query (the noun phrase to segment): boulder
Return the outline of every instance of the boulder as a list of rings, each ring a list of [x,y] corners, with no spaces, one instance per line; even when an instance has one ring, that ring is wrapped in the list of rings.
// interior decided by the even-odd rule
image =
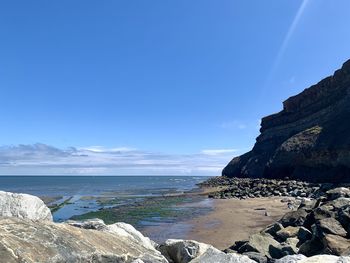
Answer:
[[[59,263],[63,262],[68,263],[84,262],[105,263],[109,262],[128,263],[132,262],[136,263],[166,263],[168,262],[164,256],[147,242],[143,242],[144,239],[139,236],[138,232],[129,225],[115,225],[107,226],[106,230],[102,230],[86,229],[63,223],[55,223],[47,221],[35,221],[12,217],[12,218],[0,218],[0,236],[1,262],[11,263],[20,262],[53,263]]]
[[[258,263],[266,263],[268,262],[268,258],[265,256],[259,253],[255,252],[246,252],[242,254],[245,255],[249,257],[251,259],[257,262]]]
[[[201,255],[189,262],[192,263],[243,263],[255,263],[257,262],[250,259],[250,258],[244,255],[234,254],[235,253],[226,254],[213,247],[210,247]]]
[[[287,238],[296,237],[297,237],[300,229],[300,227],[297,227],[289,226],[287,227],[282,229],[277,232],[276,235],[279,241],[280,240],[282,242],[286,240]]]
[[[248,242],[245,246],[245,251],[243,252],[257,252],[269,258],[278,258],[282,256],[281,252],[280,251],[281,248],[280,243],[275,240],[272,236],[268,234],[264,234],[260,233],[261,234],[255,234],[251,235]]]
[[[297,236],[300,242],[300,243],[304,243],[306,241],[311,239],[312,237],[312,233],[308,229],[304,227],[300,227],[298,232],[298,236]]]
[[[350,263],[350,258],[348,257],[339,257],[332,255],[317,255],[315,256],[314,256],[297,261],[299,263]]]
[[[225,263],[257,263],[246,256],[233,253],[229,253],[227,254],[217,249],[210,245],[191,240],[168,239],[164,243],[159,245],[158,248],[167,259],[171,263],[218,263],[216,262]]]
[[[282,258],[275,261],[275,263],[350,263],[350,258],[348,257],[341,257],[330,255],[321,255],[313,256],[308,258],[303,255],[295,255],[291,256],[287,256]]]
[[[210,248],[210,245],[191,240],[169,239],[163,243],[158,246],[158,250],[167,258],[169,262],[180,263],[185,263],[189,262],[193,259],[201,255]]]
[[[314,236],[311,240],[308,240],[302,244],[299,248],[299,252],[297,253],[307,256],[313,256],[322,253],[324,246],[322,242],[318,237]]]
[[[278,231],[282,230],[283,228],[282,224],[281,224],[278,222],[275,223],[268,226],[263,230],[260,232],[269,234],[275,238]]]
[[[0,217],[15,217],[24,219],[28,219],[38,221],[36,220],[52,221],[52,215],[50,210],[44,203],[41,199],[35,196],[30,195],[26,194],[21,194],[8,192],[0,191]]]
[[[317,222],[317,225],[319,229],[322,233],[337,235],[339,236],[346,237],[347,233],[345,229],[342,226],[335,218],[331,217],[332,218],[325,218]]]
[[[329,234],[324,236],[323,240],[322,240],[325,247],[324,252],[324,253],[337,255],[340,256],[349,256],[350,254],[350,240],[340,236]]]
[[[336,199],[340,197],[344,197],[349,198],[350,196],[350,189],[345,187],[340,187],[333,189],[326,191],[328,199],[332,200]]]
[[[293,226],[302,226],[304,223],[308,214],[306,210],[304,209],[297,209],[299,210],[289,212],[284,215],[280,221],[280,222],[284,227]]]
[[[339,209],[350,205],[350,198],[341,197],[339,198],[338,198],[334,200],[327,202],[326,204],[330,206],[333,206],[334,209]]]
[[[295,255],[289,255],[275,261],[275,263],[293,263],[302,262],[300,261],[307,258],[303,255],[299,254]]]

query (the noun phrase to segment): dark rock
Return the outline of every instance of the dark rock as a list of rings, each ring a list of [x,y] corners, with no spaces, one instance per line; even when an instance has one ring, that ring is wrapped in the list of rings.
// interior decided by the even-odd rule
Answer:
[[[319,254],[321,254],[324,249],[324,246],[322,242],[319,238],[315,237],[314,238],[303,243],[299,248],[299,253],[309,257],[312,256]]]
[[[262,233],[266,233],[269,234],[275,238],[277,237],[276,233],[281,230],[283,229],[283,228],[282,224],[281,224],[277,222],[275,223],[271,225],[270,225],[263,230],[262,229]]]
[[[226,177],[278,178],[282,179],[286,177],[308,181],[329,182],[341,182],[350,181],[350,124],[349,120],[350,116],[350,72],[347,67],[349,60],[332,76],[328,77],[297,95],[290,98],[283,102],[283,111],[263,118],[261,124],[261,132],[252,150],[244,155],[235,158],[222,170],[222,175]]]
[[[310,240],[312,237],[312,233],[308,229],[304,227],[300,227],[299,229],[298,236],[297,236],[299,240],[299,244],[301,244],[308,240]]]
[[[280,221],[280,222],[284,227],[293,226],[302,226],[304,223],[308,214],[305,209],[299,209],[296,211],[292,211],[285,214]]]

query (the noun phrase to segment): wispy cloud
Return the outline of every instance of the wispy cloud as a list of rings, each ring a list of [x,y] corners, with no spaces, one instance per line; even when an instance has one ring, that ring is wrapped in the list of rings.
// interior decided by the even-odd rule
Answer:
[[[0,175],[17,175],[24,174],[47,175],[72,175],[76,174],[95,175],[219,175],[223,167],[231,160],[234,155],[238,155],[239,150],[235,149],[206,149],[194,154],[170,154],[146,151],[142,151],[135,148],[129,147],[106,148],[101,146],[81,147],[72,147],[65,149],[61,149],[43,144],[37,144],[31,145],[22,145],[6,146],[0,147]]]
[[[207,150],[202,150],[201,153],[208,155],[217,155],[226,154],[230,154],[240,151],[236,149],[209,149]]]

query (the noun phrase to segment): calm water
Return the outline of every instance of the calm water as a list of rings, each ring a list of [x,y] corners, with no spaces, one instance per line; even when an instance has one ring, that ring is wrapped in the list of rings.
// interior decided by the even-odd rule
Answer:
[[[95,211],[106,206],[96,201],[96,198],[107,198],[112,197],[117,199],[112,205],[124,204],[135,200],[135,198],[144,198],[150,196],[157,196],[174,193],[179,193],[196,188],[196,184],[208,178],[209,177],[193,176],[0,176],[0,190],[21,193],[26,193],[42,197],[61,197],[55,202],[60,202],[69,199],[69,203],[54,213],[54,221],[62,221],[68,219],[72,216],[86,213],[90,211]]]

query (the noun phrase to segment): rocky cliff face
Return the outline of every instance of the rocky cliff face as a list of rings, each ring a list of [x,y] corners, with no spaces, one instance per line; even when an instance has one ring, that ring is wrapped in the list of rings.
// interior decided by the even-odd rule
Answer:
[[[295,179],[324,182],[329,181],[350,181],[350,59],[331,76],[324,79],[317,84],[290,98],[283,102],[283,110],[279,113],[268,116],[262,119],[260,132],[255,145],[251,151],[241,156],[234,158],[224,169],[222,174],[229,177],[280,178],[289,177]]]

